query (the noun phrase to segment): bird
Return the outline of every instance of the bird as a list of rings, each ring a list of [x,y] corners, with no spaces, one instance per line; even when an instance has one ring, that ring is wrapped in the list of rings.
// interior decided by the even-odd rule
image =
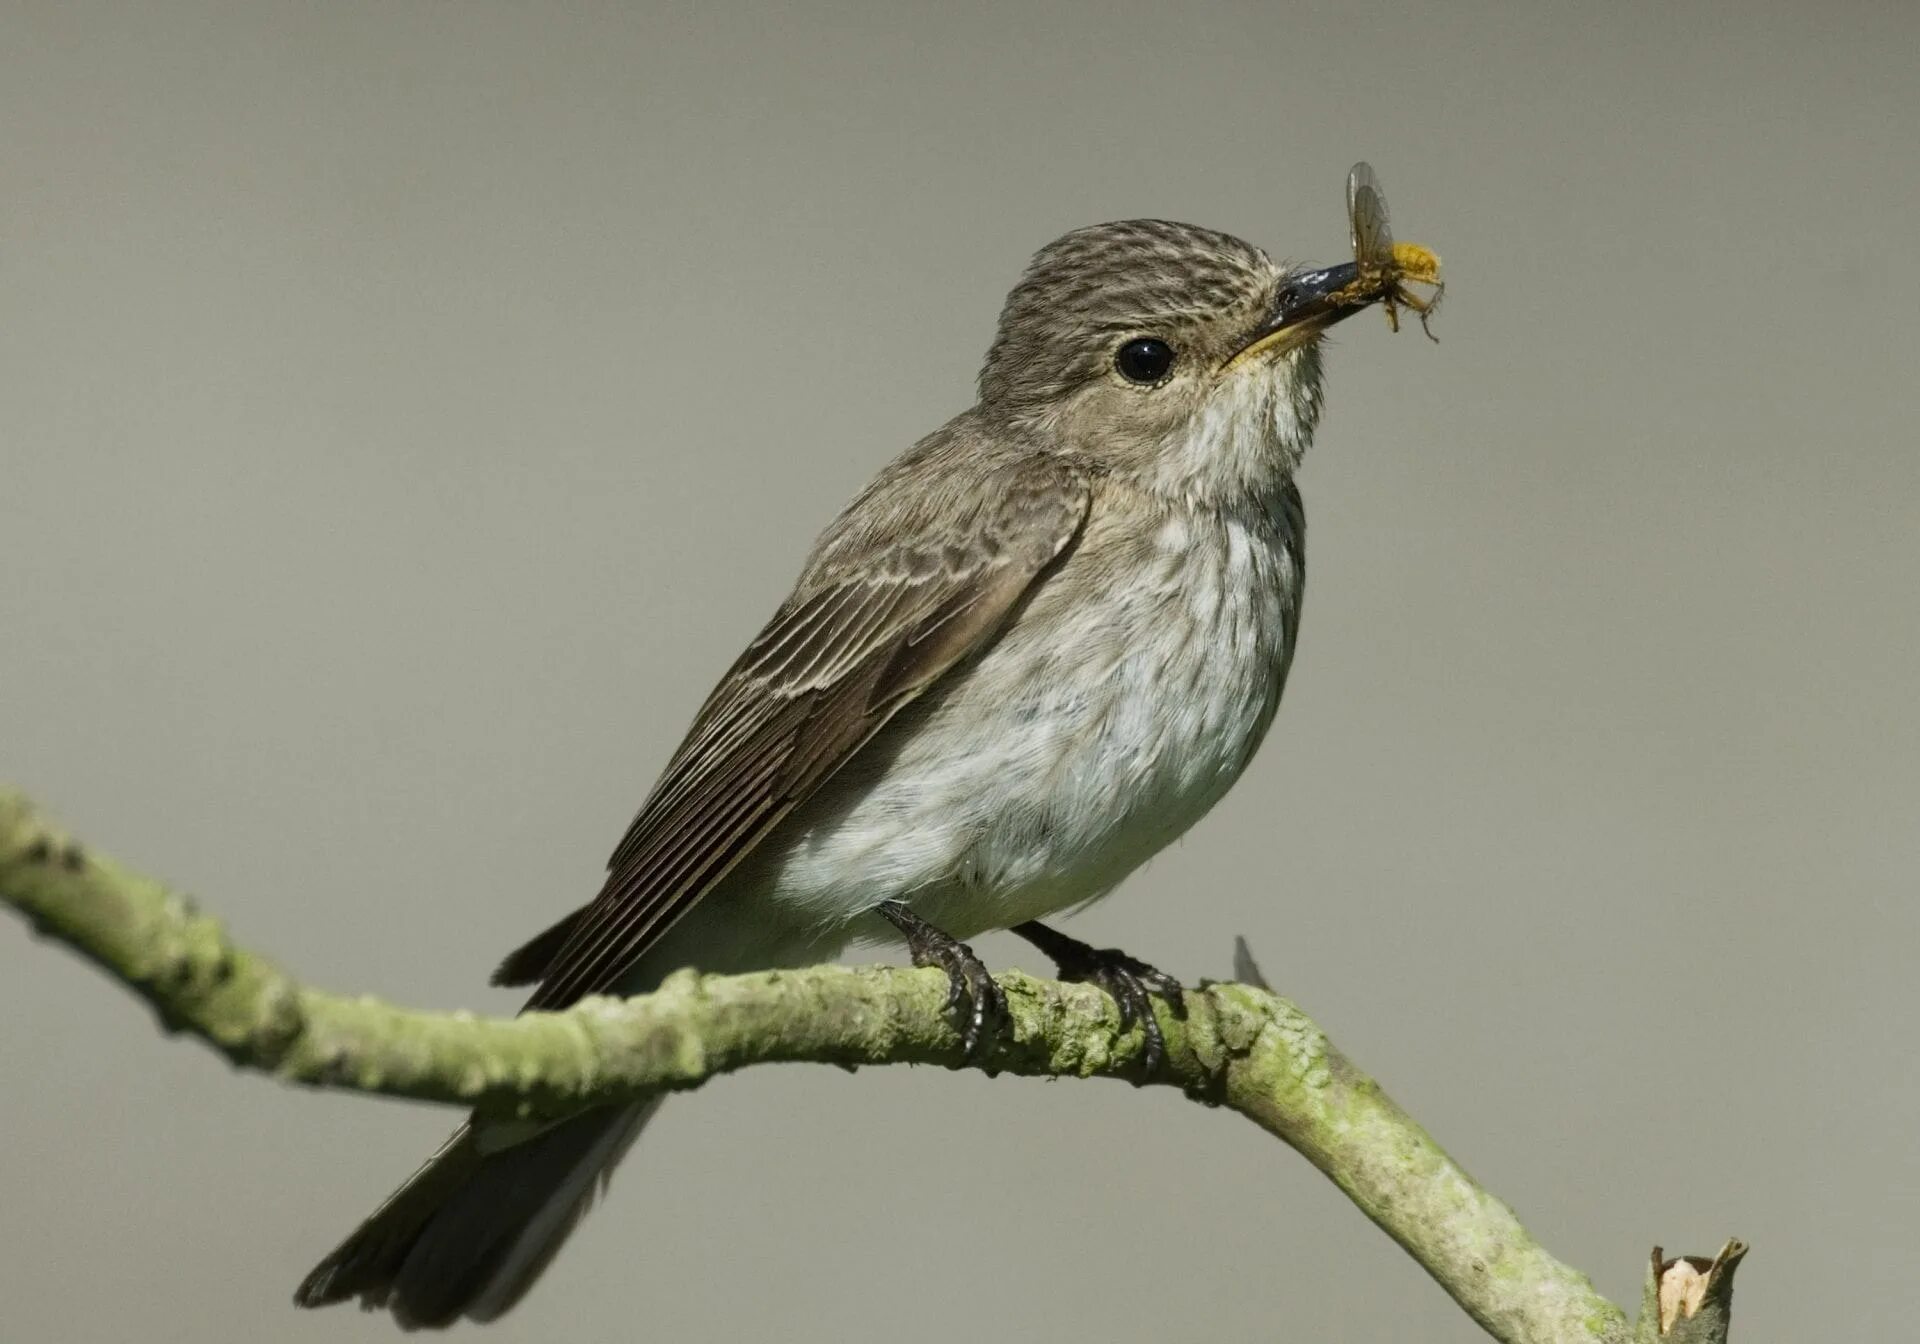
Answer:
[[[978,376],[976,402],[885,466],[816,540],[788,597],[716,685],[613,854],[599,894],[504,958],[493,982],[534,987],[525,1010],[560,1010],[588,995],[645,994],[680,967],[727,973],[827,962],[852,943],[903,939],[915,965],[942,967],[967,1050],[990,1049],[1006,1005],[966,938],[1009,928],[1051,956],[1063,976],[1104,987],[1145,1034],[1149,1068],[1165,1049],[1150,998],[1179,1007],[1180,981],[1115,949],[1096,949],[1040,921],[1092,903],[1199,820],[1242,775],[1273,720],[1296,648],[1304,578],[1304,510],[1295,477],[1322,415],[1323,337],[1334,324],[1393,294],[1391,281],[1350,262],[1316,269],[1278,263],[1256,245],[1207,227],[1140,218],[1075,229],[1038,251],[1007,298]],[[304,1280],[294,1300],[307,1308],[356,1298],[412,1329],[494,1319],[517,1303],[555,1255],[660,1102],[655,1098],[544,1123],[473,1116]]]

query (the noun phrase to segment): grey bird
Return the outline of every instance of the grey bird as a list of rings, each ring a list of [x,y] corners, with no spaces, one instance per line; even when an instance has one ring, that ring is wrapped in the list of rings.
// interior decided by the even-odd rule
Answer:
[[[615,852],[599,895],[505,958],[494,982],[536,985],[528,1010],[559,1010],[587,995],[646,993],[677,967],[732,972],[829,961],[851,942],[903,936],[916,964],[946,968],[969,1049],[988,1047],[1004,1004],[964,938],[1010,928],[1043,948],[1067,976],[1103,985],[1160,1050],[1148,994],[1178,999],[1178,981],[1118,952],[1091,948],[1035,921],[1097,899],[1198,820],[1241,775],[1272,721],[1293,655],[1301,608],[1304,517],[1294,477],[1321,413],[1321,336],[1333,323],[1395,293],[1394,278],[1354,265],[1289,270],[1246,241],[1185,223],[1135,219],[1075,230],[1039,251],[1008,298],[978,381],[978,402],[884,468],[816,542],[790,595],[716,686]],[[648,1100],[549,1125],[471,1119],[304,1281],[295,1301],[310,1307],[357,1297],[413,1328],[495,1318],[514,1304],[549,1262],[658,1103]]]

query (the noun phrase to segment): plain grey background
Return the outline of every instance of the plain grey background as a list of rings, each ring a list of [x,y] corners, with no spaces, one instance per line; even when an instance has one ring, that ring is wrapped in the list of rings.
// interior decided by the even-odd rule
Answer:
[[[1227,973],[1232,935],[1559,1255],[1632,1297],[1651,1244],[1708,1253],[1731,1233],[1753,1241],[1736,1312],[1742,1341],[1891,1337],[1908,1323],[1920,1235],[1914,1052],[1920,769],[1914,227],[1920,216],[1912,5],[1802,4],[722,5],[0,4],[0,769],[101,848],[193,891],[243,939],[326,987],[505,1013],[518,999],[483,985],[496,956],[579,900],[711,681],[775,604],[812,536],[877,465],[965,405],[1001,299],[1033,249],[1080,223],[1159,214],[1233,230],[1300,261],[1342,257],[1344,171],[1371,158],[1406,236],[1441,252],[1451,284],[1436,346],[1368,318],[1337,333],[1324,429],[1303,473],[1313,552],[1303,643],[1276,731],[1245,782],[1187,839],[1070,927],[1194,978]],[[1476,1339],[1422,1273],[1295,1156],[1234,1117],[1118,1086],[795,1068],[755,1071],[668,1107],[602,1207],[498,1340]],[[16,1341],[346,1341],[390,1338],[386,1318],[293,1312],[294,1282],[445,1133],[445,1111],[282,1089],[160,1035],[126,996],[9,921],[0,935],[0,1335]],[[1023,945],[993,936],[989,959],[1045,969]]]

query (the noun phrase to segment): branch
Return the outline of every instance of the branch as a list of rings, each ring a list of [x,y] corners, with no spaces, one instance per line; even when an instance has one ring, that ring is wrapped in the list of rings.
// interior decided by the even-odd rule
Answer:
[[[1662,1276],[1708,1262],[1656,1262],[1649,1310],[1637,1329],[1580,1274],[1554,1258],[1293,1004],[1253,985],[1209,984],[1188,992],[1182,1018],[1157,1005],[1168,1054],[1158,1075],[1143,1077],[1141,1032],[1121,1029],[1113,1000],[1093,988],[1004,974],[1011,1030],[979,1059],[968,1062],[945,1011],[946,979],[938,970],[828,967],[723,977],[677,972],[655,994],[628,1000],[590,999],[564,1012],[502,1019],[412,1011],[311,989],[229,940],[220,925],[164,886],[83,849],[15,794],[0,789],[0,901],[22,912],[37,931],[76,950],[152,1005],[164,1028],[202,1038],[237,1066],[303,1085],[471,1106],[495,1115],[554,1117],[664,1089],[692,1089],[711,1077],[758,1063],[931,1064],[1044,1077],[1109,1077],[1178,1087],[1196,1100],[1233,1109],[1288,1143],[1328,1176],[1495,1338],[1513,1344],[1626,1344],[1671,1337],[1689,1344],[1724,1344],[1731,1261],[1701,1275],[1700,1313],[1663,1310]],[[1243,958],[1242,978],[1259,978]]]
[[[1656,1344],[1663,1339],[1672,1344],[1725,1344],[1728,1332],[1734,1272],[1749,1247],[1737,1239],[1728,1241],[1715,1258],[1685,1257],[1667,1260],[1661,1247],[1653,1247],[1641,1315],[1636,1326],[1635,1344]]]

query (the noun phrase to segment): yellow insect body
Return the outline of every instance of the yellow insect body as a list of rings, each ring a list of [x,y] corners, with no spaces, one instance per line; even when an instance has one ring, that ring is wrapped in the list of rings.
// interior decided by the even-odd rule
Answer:
[[[1440,259],[1430,250],[1415,243],[1397,242],[1392,245],[1393,265],[1403,279],[1437,286],[1441,284],[1439,277]]]

